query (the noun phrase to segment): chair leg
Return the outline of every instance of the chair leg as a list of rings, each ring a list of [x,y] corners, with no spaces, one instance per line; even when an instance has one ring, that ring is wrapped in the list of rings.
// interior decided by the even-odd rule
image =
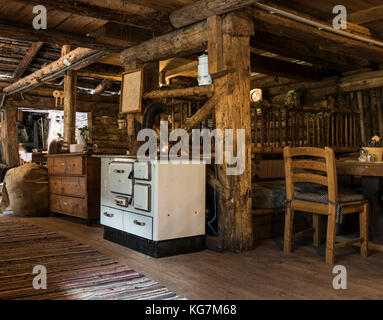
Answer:
[[[318,247],[320,246],[321,240],[321,216],[317,214],[314,214],[313,217],[313,227],[315,230],[313,240],[314,245]]]
[[[326,263],[329,264],[334,264],[335,252],[336,229],[336,219],[335,212],[334,214],[330,214],[328,217],[327,231],[326,242]]]
[[[287,208],[286,211],[285,221],[284,240],[284,253],[291,253],[292,249],[292,239],[293,233],[292,235],[293,229],[294,212],[291,208]]]
[[[369,214],[369,207],[368,203],[366,203],[363,208],[363,212],[359,213],[360,231],[360,237],[364,239],[361,245],[361,254],[364,258],[368,256],[368,240],[369,218],[368,220]]]

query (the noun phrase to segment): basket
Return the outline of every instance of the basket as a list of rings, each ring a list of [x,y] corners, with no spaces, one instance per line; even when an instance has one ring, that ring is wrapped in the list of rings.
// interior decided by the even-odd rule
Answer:
[[[374,154],[375,156],[376,162],[381,162],[383,159],[383,147],[365,147],[363,148],[367,153],[368,154]]]

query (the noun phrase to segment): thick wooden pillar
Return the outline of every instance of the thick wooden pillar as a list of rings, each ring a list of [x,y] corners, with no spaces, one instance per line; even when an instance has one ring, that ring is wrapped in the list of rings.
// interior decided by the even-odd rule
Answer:
[[[69,144],[75,144],[76,122],[76,108],[77,86],[77,72],[72,70],[68,70],[64,76],[64,141]],[[70,45],[65,45],[62,49],[62,57],[70,52]]]
[[[7,165],[11,167],[20,165],[19,156],[18,134],[17,111],[17,107],[13,105],[6,105],[4,113],[4,119],[2,123],[2,142],[3,154]]]
[[[228,166],[225,161],[223,165],[217,165],[218,183],[224,186],[228,192],[218,194],[218,232],[224,249],[235,251],[250,250],[253,246],[253,240],[251,206],[251,134],[250,111],[250,37],[254,32],[253,23],[247,15],[239,13],[232,13],[221,19],[210,19],[212,29],[209,28],[209,41],[215,44],[210,43],[209,48],[213,48],[209,55],[209,61],[215,58],[211,54],[216,55],[217,62],[213,66],[212,71],[226,71],[223,76],[215,80],[217,88],[222,84],[225,88],[223,92],[216,92],[219,98],[215,108],[216,128],[222,130],[225,136],[225,129],[233,129],[234,134],[233,147],[235,156],[237,156],[237,129],[245,129],[245,144],[241,145],[244,149],[244,171],[238,175],[228,175]],[[222,68],[220,64],[220,44],[221,38],[223,47],[222,62]],[[213,28],[218,34],[214,35]],[[222,38],[218,33],[222,31]]]
[[[124,66],[125,70],[128,71],[143,67],[143,94],[145,94],[159,89],[159,63],[157,62],[150,63],[144,64],[134,61]],[[128,148],[131,155],[136,155],[138,150],[139,144],[137,140],[137,133],[141,130],[142,126],[142,117],[145,107],[144,105],[141,113],[127,114],[127,130]]]

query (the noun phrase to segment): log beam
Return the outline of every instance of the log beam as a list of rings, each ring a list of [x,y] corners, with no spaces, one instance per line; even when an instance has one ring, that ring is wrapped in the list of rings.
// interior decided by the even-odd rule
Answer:
[[[40,110],[63,110],[63,107],[57,106],[56,108],[54,97],[52,96],[33,95],[29,93],[23,94],[23,99],[18,95],[8,97],[6,101],[6,105],[13,105],[19,108],[28,108]],[[114,115],[118,113],[118,101],[113,102],[106,100],[105,102],[101,100],[94,101],[93,99],[89,100],[78,99],[76,105],[77,112],[91,112],[97,109],[103,109],[109,114],[111,109]]]
[[[194,72],[196,73],[198,72],[197,67],[198,69],[198,61],[192,61],[188,63],[187,63],[172,69],[165,69],[162,71],[166,79],[169,78],[174,77],[185,74],[186,73]]]
[[[321,80],[326,77],[333,75],[329,71],[310,66],[293,63],[274,58],[269,57],[256,54],[251,54],[251,71],[269,75],[278,76],[294,79],[306,81],[316,81]]]
[[[379,63],[383,63],[383,48],[372,46],[367,43],[356,40],[321,30],[315,27],[280,16],[271,14],[260,9],[254,8],[247,8],[246,11],[252,16],[254,23],[256,29],[263,32],[267,32],[281,36],[294,39],[305,43],[314,44],[324,47],[328,51],[340,54],[349,55],[351,51],[354,55],[362,58],[369,57],[369,60]]]
[[[321,47],[315,44],[307,43],[302,43],[301,41],[297,41],[293,38],[289,38],[266,32],[261,32],[255,29],[255,34],[251,42],[252,47],[261,50],[270,52],[294,59],[298,59],[303,61],[324,67],[328,69],[342,71],[349,71],[368,66],[371,63],[366,59],[350,55],[346,55],[328,51],[323,47]]]
[[[168,19],[168,15],[164,12],[156,11],[149,12],[148,7],[141,6],[143,10],[137,10],[138,4],[130,4],[136,8],[132,8],[136,13],[132,14],[128,12],[105,7],[98,6],[85,2],[74,0],[13,0],[25,4],[44,5],[50,10],[57,10],[66,12],[77,15],[89,17],[122,24],[129,25],[155,31],[161,30],[162,31],[169,31],[170,27]]]
[[[43,42],[58,45],[62,45],[69,44],[75,47],[82,47],[97,50],[105,50],[109,52],[114,52],[119,53],[124,48],[106,43],[104,43],[100,40],[77,33],[68,33],[70,32],[51,29],[43,29],[37,30],[28,25],[24,25],[22,24],[4,20],[0,20],[0,24],[1,36],[14,39],[25,41]]]
[[[81,48],[77,48],[64,56],[30,75],[19,80],[8,86],[3,89],[3,92],[9,94],[14,91],[19,89],[24,92],[39,86],[43,83],[41,80],[49,76],[53,76],[67,68],[71,66],[75,70],[79,69],[94,62],[97,59],[104,53],[102,51],[99,56],[97,52],[91,49]],[[80,62],[92,56],[92,55],[97,55],[95,57],[86,61],[76,66],[75,64]],[[56,77],[60,76],[59,73]],[[51,81],[54,77],[50,79]]]
[[[15,79],[19,79],[23,74],[39,51],[43,45],[43,42],[34,42],[20,63],[17,67],[13,74],[13,78]]]
[[[98,42],[108,44],[115,46],[118,46],[122,48],[133,46],[159,35],[158,32],[155,32],[134,27],[121,25],[116,23],[107,23],[95,32],[91,34]]]
[[[173,27],[180,28],[204,20],[209,17],[215,15],[220,15],[237,10],[242,8],[253,4],[260,1],[258,0],[228,0],[224,1],[220,0],[201,0],[192,3],[172,12],[169,18],[171,23]]]
[[[363,24],[378,20],[383,19],[383,5],[379,5],[381,6],[378,6],[366,9],[351,13],[348,13],[348,18],[347,16],[348,21],[349,21],[356,24]]]
[[[187,120],[183,129],[190,133],[192,129],[203,120],[210,115],[215,107],[219,101],[218,95],[215,95],[207,101],[188,121]],[[219,87],[217,91],[218,91],[222,94],[226,94],[223,91],[223,87]]]
[[[146,63],[161,60],[165,60],[176,56],[180,56],[192,53],[200,52],[206,49],[207,45],[206,26],[206,22],[200,22],[200,23],[168,33],[164,35],[151,39],[133,47],[126,49],[121,52],[121,64],[126,65],[133,62]]]
[[[112,86],[113,82],[113,80],[105,79],[103,80],[102,80],[100,84],[95,88],[93,94],[98,95],[99,95],[107,90]]]
[[[201,86],[181,89],[162,90],[154,91],[149,93],[144,96],[145,99],[153,99],[176,98],[184,97],[203,96],[210,96],[215,93],[215,89],[214,85],[209,85],[205,86]]]

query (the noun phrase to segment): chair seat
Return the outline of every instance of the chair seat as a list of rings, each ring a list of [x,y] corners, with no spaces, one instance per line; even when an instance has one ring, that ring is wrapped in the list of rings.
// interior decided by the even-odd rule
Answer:
[[[327,189],[319,186],[313,186],[309,184],[306,184],[306,191],[301,191],[303,188],[295,192],[295,199],[300,200],[314,202],[328,204],[328,198]],[[339,190],[338,197],[338,203],[344,203],[361,201],[365,200],[364,195],[347,190]]]
[[[262,181],[253,183],[252,202],[253,209],[278,209],[284,207],[284,203],[286,199],[286,193],[285,180],[274,180],[272,181]]]

